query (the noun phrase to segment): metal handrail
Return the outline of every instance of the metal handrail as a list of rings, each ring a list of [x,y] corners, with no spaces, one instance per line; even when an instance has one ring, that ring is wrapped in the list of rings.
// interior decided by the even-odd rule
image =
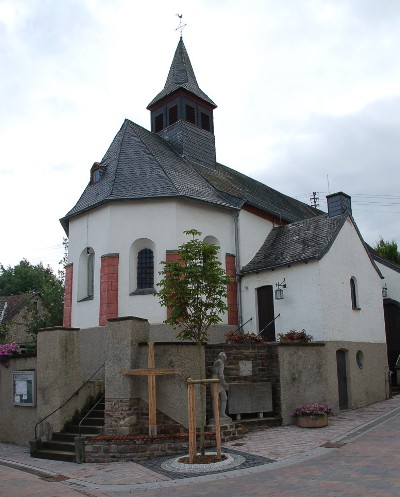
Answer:
[[[85,416],[80,419],[78,426],[78,436],[81,437],[81,424],[86,418],[97,406],[97,405],[105,399],[105,394],[102,395],[102,396],[95,404],[85,415]]]
[[[239,326],[234,332],[235,333],[239,331],[240,333],[241,328],[242,328],[248,323],[251,321],[252,321],[253,318],[252,317],[249,319],[244,323],[240,325]]]
[[[86,381],[82,383],[82,384],[66,401],[53,411],[45,417],[36,423],[34,430],[35,434],[35,440],[37,440],[37,428],[39,424],[40,424],[51,416],[58,411],[63,407],[73,398],[78,395],[78,394],[83,387],[96,375],[101,368],[105,366],[105,363],[103,363]]]
[[[272,319],[259,333],[261,335],[266,329],[269,326],[279,317],[280,317],[280,313]]]

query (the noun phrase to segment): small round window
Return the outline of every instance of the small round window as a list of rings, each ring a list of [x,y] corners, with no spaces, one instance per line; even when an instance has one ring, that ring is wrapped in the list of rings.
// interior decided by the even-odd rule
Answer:
[[[356,359],[358,367],[361,369],[363,368],[364,362],[364,356],[362,351],[360,350],[358,350],[356,355]]]

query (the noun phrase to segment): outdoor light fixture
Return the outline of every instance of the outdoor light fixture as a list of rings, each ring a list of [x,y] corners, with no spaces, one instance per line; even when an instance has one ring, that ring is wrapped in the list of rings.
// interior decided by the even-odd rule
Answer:
[[[385,284],[382,288],[382,297],[385,298],[386,298],[388,294],[386,282]]]
[[[284,299],[284,290],[282,289],[286,288],[285,277],[284,280],[283,279],[282,283],[276,283],[275,298],[276,300],[280,300]]]

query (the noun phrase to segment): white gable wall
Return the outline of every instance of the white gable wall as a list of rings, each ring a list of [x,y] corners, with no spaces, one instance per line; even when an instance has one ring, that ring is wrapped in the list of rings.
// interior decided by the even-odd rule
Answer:
[[[332,341],[372,342],[377,343],[385,342],[385,335],[382,296],[381,292],[382,280],[373,266],[363,245],[350,219],[348,219],[345,223],[329,251],[320,261],[320,277],[324,326],[322,339]],[[350,277],[355,277],[357,281],[359,310],[352,309],[350,282]]]

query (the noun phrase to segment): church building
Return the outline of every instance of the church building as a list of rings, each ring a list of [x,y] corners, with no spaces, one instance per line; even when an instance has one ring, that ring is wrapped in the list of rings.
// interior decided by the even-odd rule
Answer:
[[[184,230],[194,229],[201,231],[203,240],[219,246],[220,262],[235,281],[229,285],[227,303],[230,311],[223,317],[223,324],[235,325],[244,331],[262,333],[273,342],[279,333],[305,329],[314,339],[332,343],[333,348],[344,353],[343,377],[353,359],[362,370],[365,350],[387,364],[382,294],[382,275],[366,246],[352,216],[350,197],[341,192],[328,196],[328,214],[283,194],[245,175],[217,162],[214,131],[215,103],[198,85],[186,48],[181,37],[178,43],[164,88],[148,105],[151,127],[150,132],[126,118],[100,163],[96,161],[90,169],[90,180],[76,205],[60,220],[69,238],[69,263],[66,269],[66,284],[64,326],[84,328],[103,326],[112,318],[131,316],[145,318],[151,323],[162,323],[167,315],[154,293],[160,278],[161,262],[175,257],[178,246],[187,241]]]

